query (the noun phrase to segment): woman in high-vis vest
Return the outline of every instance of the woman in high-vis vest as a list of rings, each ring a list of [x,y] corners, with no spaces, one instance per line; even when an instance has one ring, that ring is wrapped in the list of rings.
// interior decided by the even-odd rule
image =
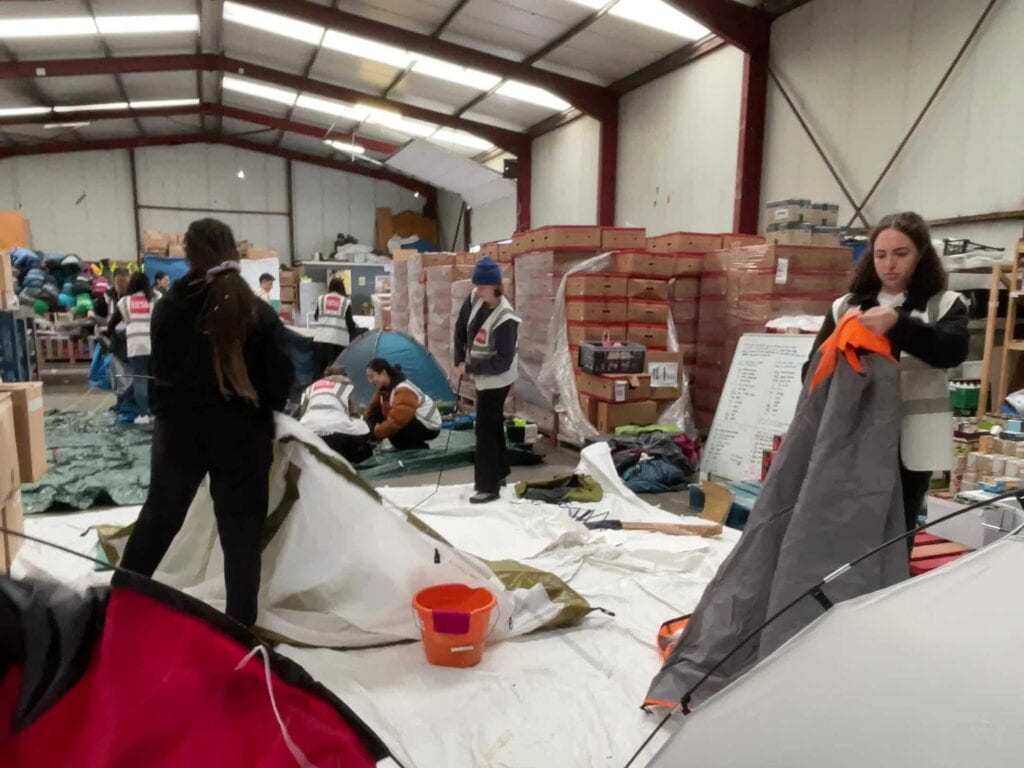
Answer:
[[[438,408],[432,399],[407,378],[398,364],[393,365],[381,358],[374,358],[369,362],[366,373],[368,381],[377,388],[374,398],[367,410],[364,417],[377,441],[389,440],[397,451],[428,448],[427,442],[439,436],[442,421]]]
[[[372,455],[371,439],[369,425],[359,416],[351,416],[350,400],[354,387],[345,374],[345,369],[337,366],[329,366],[325,372],[325,376],[306,388],[302,396],[300,411],[300,423],[313,431],[332,449],[352,463],[363,461]]]
[[[332,365],[358,331],[353,318],[351,301],[346,293],[343,281],[339,278],[333,278],[328,285],[328,292],[318,298],[314,318],[314,327],[313,344],[317,378],[321,377],[328,366]]]
[[[132,391],[138,416],[137,421],[144,423],[148,422],[149,405],[151,339],[151,322],[153,306],[156,300],[153,295],[148,277],[141,271],[131,277],[126,294],[117,300],[108,324],[108,335],[113,337],[118,326],[123,324],[126,343],[126,351],[129,368],[132,379]]]
[[[947,276],[932,242],[926,222],[916,213],[906,212],[885,216],[870,234],[868,247],[855,270],[849,292],[835,301],[812,348],[811,357],[847,312],[858,313],[865,327],[888,338],[900,362],[902,410],[900,444],[900,470],[907,530],[917,526],[933,472],[953,469],[952,416],[949,397],[947,369],[963,364],[969,351],[968,308],[960,294],[947,290]]]
[[[485,503],[499,499],[499,490],[509,473],[504,426],[504,403],[517,376],[517,341],[520,319],[502,291],[502,277],[499,265],[487,256],[475,265],[472,280],[474,289],[461,308],[454,331],[454,352],[455,372],[460,380],[466,373],[474,377],[477,392],[475,470],[475,493],[470,499],[471,503]]]

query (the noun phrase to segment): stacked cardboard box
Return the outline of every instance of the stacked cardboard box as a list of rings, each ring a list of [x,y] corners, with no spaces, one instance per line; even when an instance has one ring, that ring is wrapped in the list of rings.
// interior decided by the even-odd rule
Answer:
[[[19,445],[16,415],[12,395],[8,392],[0,392],[0,525],[12,532],[20,532],[24,530],[23,515],[20,492]],[[5,573],[9,573],[11,564],[21,544],[21,538],[5,533],[0,533],[0,567]]]
[[[468,266],[449,265],[428,267],[424,271],[426,275],[426,299],[429,310],[427,322],[427,348],[441,366],[451,381],[453,368],[452,352],[453,330],[453,283],[458,282],[464,283],[469,280],[473,268]],[[458,307],[454,313],[457,318]]]
[[[767,244],[707,253],[704,258],[700,289],[697,359],[694,369],[694,405],[698,426],[705,429],[710,426],[736,345],[743,333],[764,332],[767,321],[779,316],[804,314],[821,315],[827,312],[835,298],[844,293],[849,279],[850,251],[845,248],[826,248]]]
[[[768,203],[765,208],[766,238],[769,243],[787,245],[811,245],[825,247],[838,247],[842,232],[838,226],[838,203],[814,203],[808,199],[796,198]]]
[[[426,320],[429,310],[426,294],[426,269],[441,266],[455,266],[455,253],[417,253],[410,256],[407,262],[408,309],[409,313],[407,332],[418,342],[426,347]]]
[[[312,312],[314,307],[300,307],[299,301],[298,284],[298,273],[293,270],[287,269],[282,269],[279,273],[279,284],[281,308],[281,312],[290,312],[293,316],[297,317],[300,311]]]
[[[398,251],[393,257],[391,286],[392,290],[392,312],[391,321],[393,329],[407,333],[409,325],[409,291],[408,272],[409,260],[416,252]]]
[[[43,393],[43,384],[39,381],[0,383],[0,394],[9,395],[13,411],[17,448],[16,454],[21,482],[26,483],[38,482],[48,470],[44,428]]]

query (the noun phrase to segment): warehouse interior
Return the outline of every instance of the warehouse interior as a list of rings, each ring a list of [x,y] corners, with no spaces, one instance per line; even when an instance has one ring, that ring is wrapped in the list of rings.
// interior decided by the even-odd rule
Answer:
[[[0,0],[0,617],[0,751],[19,765],[203,764],[211,753],[230,765],[675,766],[699,760],[718,766],[1005,765],[1024,757],[1013,693],[1022,676],[993,661],[1020,645],[1024,615],[1012,590],[1024,562],[1024,331],[1017,309],[1024,273],[1024,0]],[[230,518],[248,503],[250,576],[241,578]],[[201,294],[248,308],[227,342]],[[31,649],[60,647],[60,675]],[[241,581],[252,591],[252,616],[239,609]],[[149,568],[138,566],[144,543],[158,550]],[[123,681],[113,660],[139,672]]]

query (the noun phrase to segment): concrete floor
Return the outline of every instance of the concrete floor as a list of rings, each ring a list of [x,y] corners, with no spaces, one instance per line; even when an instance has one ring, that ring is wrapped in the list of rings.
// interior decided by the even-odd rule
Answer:
[[[116,400],[110,392],[90,388],[87,382],[84,368],[71,369],[53,369],[43,372],[44,388],[44,406],[46,410],[54,409],[84,411],[99,413],[106,411]],[[512,468],[510,482],[541,480],[572,473],[578,462],[578,452],[570,449],[543,444],[538,444],[535,449],[546,457],[543,464]],[[689,514],[688,494],[684,493],[640,494],[646,501],[675,514]],[[436,471],[375,480],[376,486],[406,487],[435,484],[438,477]],[[464,466],[446,470],[441,477],[442,485],[451,485],[471,483],[473,479],[473,466]]]

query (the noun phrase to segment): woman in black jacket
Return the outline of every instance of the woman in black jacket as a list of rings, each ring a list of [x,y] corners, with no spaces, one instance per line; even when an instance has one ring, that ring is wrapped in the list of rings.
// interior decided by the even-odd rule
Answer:
[[[192,222],[183,242],[190,270],[154,307],[151,327],[154,425],[150,489],[120,566],[151,577],[181,527],[200,483],[208,475],[225,564],[226,613],[248,627],[256,622],[261,560],[260,542],[268,509],[268,478],[272,461],[274,432],[273,413],[285,404],[294,373],[287,351],[283,325],[270,305],[259,300],[240,275],[235,241],[229,226],[210,218]]]

